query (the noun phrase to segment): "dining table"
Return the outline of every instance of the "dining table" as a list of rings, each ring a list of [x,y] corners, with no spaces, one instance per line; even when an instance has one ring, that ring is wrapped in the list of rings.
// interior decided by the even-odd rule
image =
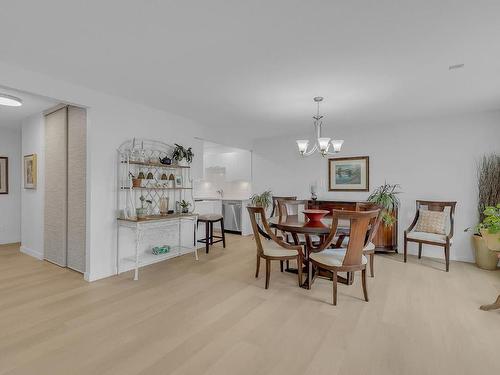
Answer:
[[[299,213],[292,215],[275,216],[268,219],[269,226],[285,233],[289,233],[292,237],[296,245],[304,245],[304,260],[306,264],[303,272],[308,273],[308,260],[310,252],[315,252],[317,248],[323,245],[331,229],[332,221],[332,216],[326,216],[317,221],[312,221],[306,218],[303,213]],[[350,224],[349,220],[341,219],[337,223],[336,240],[334,247],[340,247],[345,238],[349,236],[350,230]],[[350,284],[352,280],[349,274],[347,278],[338,275],[338,281],[345,284]],[[321,271],[318,276],[326,277],[331,279],[331,274]],[[302,286],[303,288],[310,289],[307,277]],[[296,273],[297,269],[288,267],[284,270],[288,272]],[[319,237],[319,242],[314,243],[310,237],[315,236]],[[307,241],[301,243],[298,235],[303,235]]]

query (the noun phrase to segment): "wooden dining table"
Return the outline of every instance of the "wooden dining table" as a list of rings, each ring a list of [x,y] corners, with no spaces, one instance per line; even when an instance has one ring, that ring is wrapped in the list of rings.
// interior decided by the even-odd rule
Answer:
[[[323,218],[318,222],[309,221],[304,214],[300,213],[295,215],[277,216],[268,219],[269,226],[290,234],[294,240],[295,244],[301,244],[298,235],[301,234],[307,237],[304,245],[305,255],[304,261],[308,262],[309,254],[317,247],[323,244],[331,230],[332,220],[331,216],[327,216]],[[349,236],[350,230],[350,224],[349,220],[344,220],[340,219],[338,223],[337,230],[337,239],[335,247],[340,247],[345,237]],[[311,241],[307,241],[307,238],[315,235],[320,238],[320,243],[313,247]],[[348,285],[351,281],[350,277],[346,278],[338,276],[338,281]],[[284,269],[288,272],[296,273],[298,269],[288,268]],[[320,276],[332,278],[330,274],[320,272]],[[302,287],[309,289],[307,277]],[[304,272],[308,272],[307,263]]]

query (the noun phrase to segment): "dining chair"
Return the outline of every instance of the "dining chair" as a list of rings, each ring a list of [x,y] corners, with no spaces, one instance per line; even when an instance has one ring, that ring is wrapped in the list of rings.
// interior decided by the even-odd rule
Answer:
[[[373,226],[379,215],[380,209],[369,211],[348,211],[332,210],[332,225],[326,241],[323,241],[321,245],[317,247],[310,246],[308,281],[309,288],[311,288],[313,280],[312,276],[314,267],[317,275],[319,268],[332,272],[333,290],[333,305],[337,305],[337,276],[338,272],[352,272],[361,271],[362,275],[362,287],[365,300],[368,302],[368,295],[366,283],[366,266],[368,261],[363,252],[370,226]],[[350,221],[350,234],[348,240],[347,248],[327,248],[336,235],[339,220],[346,219]]]
[[[368,211],[379,210],[379,213],[373,225],[371,225],[368,232],[363,250],[363,254],[369,257],[370,276],[373,278],[374,276],[374,265],[375,251],[376,247],[373,241],[374,238],[377,233],[380,224],[382,220],[383,215],[383,211],[379,205],[375,203],[371,202],[358,202],[356,205],[356,211]]]
[[[280,237],[276,236],[272,231],[267,221],[264,208],[248,206],[247,209],[249,213],[252,227],[256,244],[257,255],[256,258],[256,272],[255,277],[258,278],[261,258],[265,259],[266,263],[266,274],[265,289],[268,289],[270,278],[271,260],[279,260],[281,265],[283,261],[296,260],[298,265],[301,265],[303,257],[302,248],[300,245],[292,245],[283,241]],[[259,231],[259,226],[258,222],[259,220],[264,231],[271,238],[269,239],[264,238]],[[302,283],[302,267],[298,267],[298,279],[299,287]]]
[[[436,201],[416,200],[416,213],[413,221],[409,227],[404,231],[404,262],[407,263],[407,242],[415,242],[419,244],[418,253],[418,258],[421,260],[423,243],[436,246],[440,246],[444,248],[446,268],[446,272],[449,272],[450,251],[454,229],[454,217],[456,201]]]
[[[279,216],[279,208],[278,201],[281,200],[296,200],[297,198],[297,196],[273,196],[272,199],[272,211],[270,217]]]

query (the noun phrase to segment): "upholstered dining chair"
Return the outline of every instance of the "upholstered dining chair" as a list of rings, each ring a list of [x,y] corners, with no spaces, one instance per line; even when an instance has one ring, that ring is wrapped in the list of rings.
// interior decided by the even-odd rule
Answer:
[[[419,247],[418,252],[418,258],[420,259],[422,255],[422,250],[423,244],[427,244],[436,246],[440,246],[444,248],[446,268],[446,272],[449,272],[450,248],[452,243],[452,239],[454,231],[454,215],[457,202],[453,201],[436,201],[416,200],[416,213],[413,221],[404,234],[404,262],[407,263],[407,242],[413,242],[418,243]]]
[[[316,272],[319,268],[328,270],[332,273],[333,289],[333,305],[337,305],[337,276],[338,272],[352,272],[361,271],[362,275],[362,283],[364,298],[368,302],[368,295],[366,283],[366,267],[368,260],[363,254],[363,250],[365,245],[369,228],[374,225],[381,211],[377,209],[372,211],[350,211],[332,210],[332,224],[330,232],[326,240],[319,247],[315,248],[308,244],[311,251],[309,255],[309,268],[308,277],[309,287],[311,287],[313,282],[312,275],[314,266]],[[326,248],[332,241],[336,235],[339,220],[346,219],[350,221],[350,235],[348,241],[347,248]]]
[[[248,206],[247,209],[249,213],[255,240],[257,253],[256,260],[256,272],[255,277],[258,278],[261,258],[265,259],[266,263],[266,274],[265,289],[269,288],[271,260],[279,260],[282,265],[282,261],[296,260],[298,265],[302,265],[303,261],[303,256],[302,247],[299,245],[292,245],[285,242],[273,233],[267,221],[264,208],[260,207],[254,207]],[[298,279],[299,287],[302,283],[302,267],[298,266]],[[267,240],[259,231],[259,219],[265,233],[271,238]]]
[[[369,257],[370,276],[373,278],[374,276],[374,266],[375,250],[376,248],[373,240],[377,232],[383,216],[383,211],[380,206],[375,203],[369,202],[358,202],[356,205],[356,211],[368,211],[379,210],[379,213],[373,225],[369,229],[363,250],[363,254]]]

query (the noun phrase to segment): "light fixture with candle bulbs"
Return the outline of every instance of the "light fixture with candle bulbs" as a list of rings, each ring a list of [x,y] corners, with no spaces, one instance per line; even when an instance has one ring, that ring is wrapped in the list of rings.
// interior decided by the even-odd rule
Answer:
[[[23,102],[22,100],[14,96],[9,95],[0,93],[0,105],[17,107],[22,106]]]
[[[317,103],[317,113],[314,117],[313,115],[315,131],[316,138],[314,146],[308,151],[309,140],[296,140],[299,152],[302,156],[307,156],[311,155],[317,151],[323,156],[333,155],[340,152],[344,140],[333,140],[328,137],[322,137],[321,131],[323,115],[320,115],[320,104],[323,100],[323,97],[316,97],[312,100]]]

